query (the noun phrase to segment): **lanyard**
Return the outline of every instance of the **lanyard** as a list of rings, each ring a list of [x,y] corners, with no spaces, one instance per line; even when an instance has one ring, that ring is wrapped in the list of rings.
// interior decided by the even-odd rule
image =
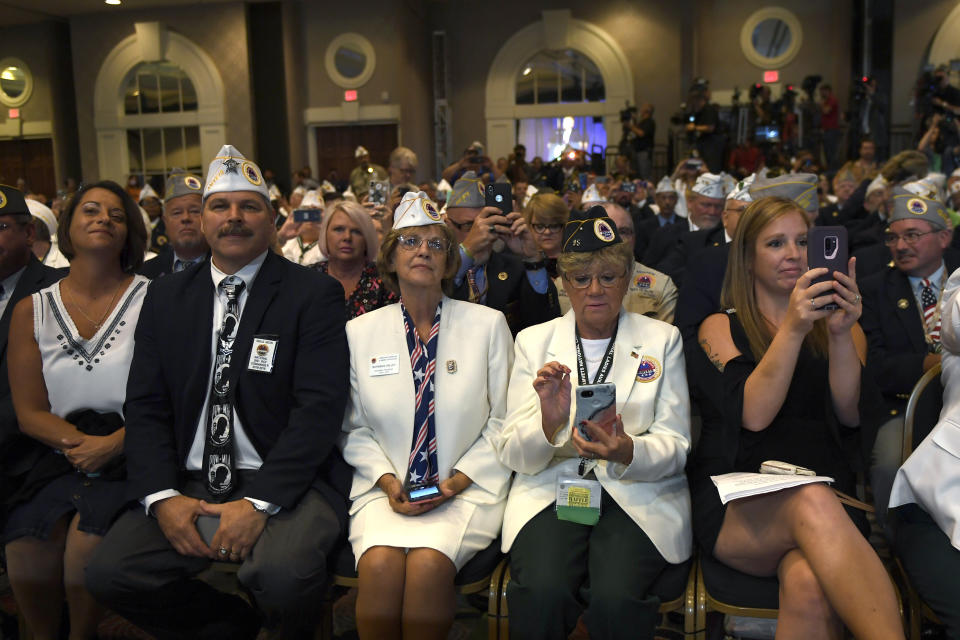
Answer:
[[[619,322],[615,326],[606,350],[595,376],[592,384],[599,384],[604,382],[612,366],[614,354],[614,348]],[[575,341],[577,362],[578,378],[578,386],[589,384],[589,378],[580,335],[579,330],[575,324]],[[585,473],[588,459],[581,457],[578,468],[578,475],[582,477]]]
[[[614,349],[618,326],[615,326],[613,332],[602,360],[592,383],[593,384],[599,384],[604,382],[613,364]],[[575,327],[575,341],[577,362],[578,378],[578,384],[582,386],[590,383],[580,335],[579,329]]]

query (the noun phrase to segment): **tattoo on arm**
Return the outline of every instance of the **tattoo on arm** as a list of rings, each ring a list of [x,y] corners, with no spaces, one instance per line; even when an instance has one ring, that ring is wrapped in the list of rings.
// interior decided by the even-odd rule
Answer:
[[[711,347],[706,339],[700,339],[699,342],[703,350],[707,355],[710,361],[721,373],[725,367],[725,363],[719,359],[719,354],[713,353]]]

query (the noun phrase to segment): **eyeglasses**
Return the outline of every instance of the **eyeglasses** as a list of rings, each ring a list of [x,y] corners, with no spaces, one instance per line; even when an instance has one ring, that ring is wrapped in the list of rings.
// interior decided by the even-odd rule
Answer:
[[[472,228],[474,224],[473,221],[461,223],[456,222],[447,215],[446,220],[458,230],[464,232],[469,232]]]
[[[909,231],[901,235],[893,233],[886,233],[884,237],[884,244],[889,247],[897,245],[900,239],[903,239],[906,244],[910,246],[915,245],[922,236],[933,233],[937,233],[941,230],[930,230],[932,231],[923,232]]]
[[[398,238],[398,246],[406,251],[416,251],[424,243],[424,238],[418,235],[400,235]],[[427,248],[432,251],[439,253],[446,252],[449,246],[448,242],[444,238],[433,237],[426,240]]]
[[[568,282],[576,289],[587,289],[595,278],[602,288],[613,288],[626,273],[625,272],[618,275],[606,273],[596,275],[584,274],[564,275]]]
[[[549,232],[552,233],[557,233],[561,231],[564,225],[560,224],[546,224],[534,223],[530,225],[534,231],[541,234]]]

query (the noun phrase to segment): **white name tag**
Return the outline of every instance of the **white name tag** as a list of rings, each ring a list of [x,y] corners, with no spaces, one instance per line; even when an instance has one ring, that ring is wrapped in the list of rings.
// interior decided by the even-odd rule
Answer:
[[[271,373],[273,369],[277,344],[277,340],[260,337],[254,337],[247,370],[267,373]]]
[[[371,358],[369,375],[372,377],[397,374],[399,373],[399,354],[388,354],[377,356]]]

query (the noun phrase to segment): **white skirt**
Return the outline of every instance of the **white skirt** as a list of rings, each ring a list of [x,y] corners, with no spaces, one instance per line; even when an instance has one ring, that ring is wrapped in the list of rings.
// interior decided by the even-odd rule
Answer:
[[[350,518],[349,541],[353,549],[356,565],[365,551],[374,546],[387,546],[408,549],[415,548],[430,548],[441,552],[451,560],[458,571],[478,552],[488,547],[500,532],[505,504],[504,500],[492,505],[476,505],[457,496],[423,515],[407,516],[394,512],[389,505],[389,500],[385,496],[369,502]]]

